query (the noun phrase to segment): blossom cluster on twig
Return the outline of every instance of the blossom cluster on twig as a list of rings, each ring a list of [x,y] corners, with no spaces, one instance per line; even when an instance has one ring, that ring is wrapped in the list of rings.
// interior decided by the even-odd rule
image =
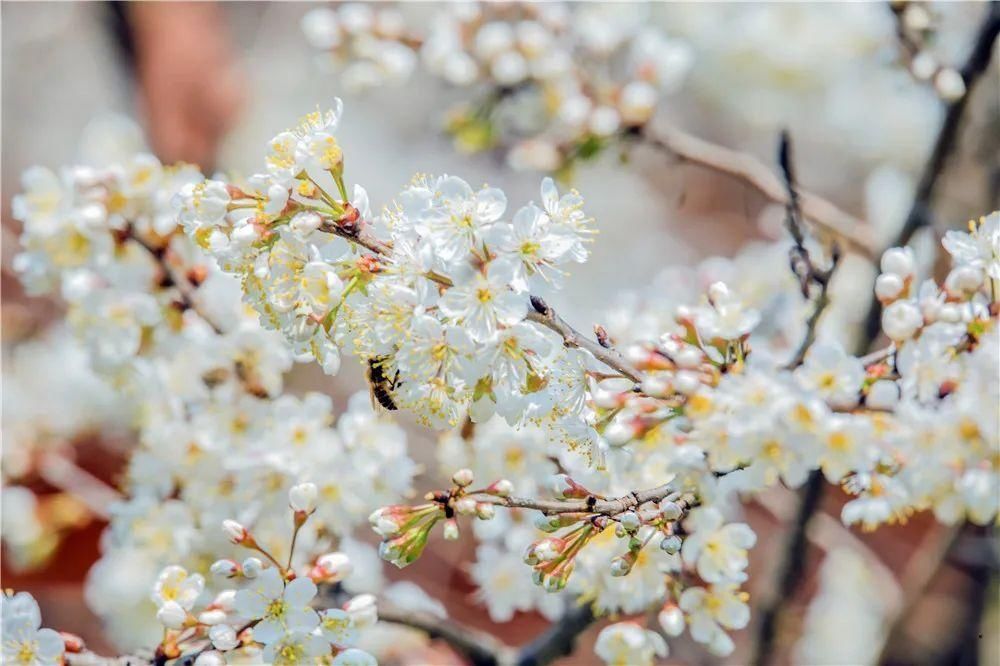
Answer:
[[[555,618],[566,606],[548,600],[567,594],[602,614],[657,610],[662,631],[672,638],[685,632],[719,656],[734,651],[731,633],[749,623],[748,597],[742,589],[756,535],[732,510],[733,500],[780,484],[795,488],[815,469],[856,497],[843,508],[843,522],[873,528],[930,508],[943,521],[993,522],[997,514],[997,290],[1000,279],[1000,214],[994,213],[943,239],[953,265],[945,281],[923,280],[913,251],[896,247],[883,254],[874,293],[886,305],[881,326],[891,346],[873,357],[857,358],[804,322],[803,283],[789,272],[769,291],[733,269],[726,280],[680,279],[614,314],[590,336],[572,327],[538,291],[558,288],[569,265],[587,260],[594,227],[577,192],[563,194],[546,178],[539,197],[508,214],[504,192],[449,176],[418,176],[390,203],[374,213],[364,187],[349,181],[336,133],[341,103],[330,111],[317,111],[271,140],[264,170],[244,181],[207,180],[187,167],[164,168],[146,155],[112,168],[29,172],[14,211],[26,223],[18,269],[35,290],[59,290],[70,306],[69,319],[103,375],[140,397],[141,446],[129,464],[126,501],[113,508],[105,555],[91,576],[91,596],[100,613],[127,620],[138,600],[106,592],[125,566],[166,571],[152,585],[171,658],[190,640],[206,651],[250,648],[282,663],[362,657],[327,636],[309,602],[328,565],[344,559],[326,552],[365,516],[382,539],[381,556],[401,567],[415,562],[435,527],[456,539],[467,516],[481,542],[472,573],[494,618],[537,607]],[[367,367],[383,408],[407,410],[431,428],[457,428],[442,444],[442,460],[453,482],[414,506],[401,503],[415,472],[400,430],[357,397],[334,427],[327,398],[282,396],[282,375],[294,360],[315,360],[330,375],[339,371],[343,352]],[[595,649],[608,662],[647,663],[668,649],[661,636],[626,622],[604,629]],[[796,222],[793,255],[828,282],[837,278]],[[211,569],[237,586],[209,589],[196,568],[222,556]],[[780,325],[784,316],[816,339],[803,346]],[[325,611],[342,633],[351,610]],[[228,559],[234,547],[250,548],[264,558]],[[545,593],[522,592],[517,576]],[[786,244],[763,251],[789,255]],[[508,566],[513,551],[522,571]]]

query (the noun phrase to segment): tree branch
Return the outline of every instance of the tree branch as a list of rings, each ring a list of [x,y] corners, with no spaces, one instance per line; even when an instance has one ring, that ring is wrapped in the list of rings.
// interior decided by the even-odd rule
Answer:
[[[777,575],[777,583],[773,590],[772,597],[760,613],[758,628],[753,657],[751,663],[760,666],[770,663],[773,657],[778,626],[785,603],[795,591],[805,571],[805,557],[808,545],[807,530],[811,518],[818,508],[825,484],[825,480],[820,470],[813,470],[800,493],[800,502],[791,531],[783,547],[784,556]]]
[[[485,495],[477,500],[509,508],[527,509],[540,511],[546,514],[579,513],[614,516],[649,502],[659,502],[677,491],[667,484],[650,489],[635,491],[621,497],[610,499],[600,499],[593,497],[577,500],[546,500],[511,496],[505,497],[498,497],[494,495]],[[693,496],[681,496],[678,500],[679,504],[689,505],[693,503]]]
[[[465,657],[475,666],[495,666],[512,662],[517,651],[487,633],[447,622],[436,616],[425,612],[403,610],[379,601],[378,606],[378,613],[380,621],[398,624],[422,631],[432,639],[439,639],[444,641]]]
[[[131,239],[146,250],[163,271],[168,281],[163,286],[172,286],[178,291],[180,304],[183,308],[192,310],[218,334],[224,334],[222,328],[218,325],[199,308],[194,298],[194,291],[197,285],[192,285],[186,276],[180,275],[169,262],[166,256],[169,250],[166,246],[155,246],[137,234],[133,226],[129,225],[123,233],[125,239]]]
[[[964,525],[955,525],[947,528],[943,534],[933,534],[933,541],[928,543],[926,537],[922,542],[900,576],[902,588],[902,601],[885,621],[886,632],[879,658],[876,663],[885,663],[893,644],[900,639],[903,629],[912,615],[915,605],[922,597],[951,550],[961,535]]]
[[[792,159],[791,137],[786,130],[780,134],[779,149],[779,163],[783,177],[787,197],[786,210],[786,226],[794,241],[789,257],[791,270],[799,280],[803,297],[809,299],[812,284],[817,285],[820,290],[814,304],[813,310],[807,321],[806,333],[796,352],[787,367],[793,369],[801,364],[815,340],[818,325],[823,313],[830,303],[829,286],[840,259],[839,245],[834,241],[831,252],[831,266],[827,269],[821,269],[817,266],[805,244],[806,239],[803,227],[800,195],[798,191]]]
[[[533,641],[521,648],[516,661],[517,666],[542,666],[551,662],[560,657],[571,655],[575,647],[576,638],[596,620],[590,604],[585,604],[571,609],[561,618]]]
[[[746,183],[770,201],[788,206],[789,198],[784,184],[766,165],[750,155],[711,143],[674,127],[666,126],[654,132],[645,128],[640,136],[644,142],[673,156],[684,162],[703,167],[734,178]],[[871,227],[864,221],[846,212],[827,200],[814,194],[800,191],[799,195],[802,214],[824,233],[839,240],[849,249],[871,260],[876,259],[872,249],[875,243]]]
[[[977,83],[989,65],[994,43],[1000,30],[1000,3],[994,2],[989,3],[977,32],[972,48],[960,72],[965,82],[966,90],[965,94],[948,104],[943,122],[939,130],[930,155],[923,169],[909,212],[901,229],[888,247],[906,246],[917,231],[931,223],[931,211],[939,182],[950,157],[957,147],[960,126],[969,100]],[[881,326],[881,303],[873,296],[870,302],[864,324],[862,343],[858,353],[865,353],[879,334]]]
[[[630,364],[621,354],[611,347],[606,347],[595,341],[585,337],[573,328],[561,317],[542,299],[536,296],[530,296],[531,309],[528,313],[527,319],[544,326],[560,335],[563,339],[565,346],[581,348],[591,353],[595,358],[634,382],[639,383],[641,379],[639,370]]]

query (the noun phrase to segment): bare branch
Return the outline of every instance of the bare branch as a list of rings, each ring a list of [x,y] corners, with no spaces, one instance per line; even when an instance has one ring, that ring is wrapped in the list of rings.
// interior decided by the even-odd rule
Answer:
[[[449,622],[429,613],[405,610],[391,606],[380,600],[378,607],[379,620],[421,630],[431,638],[443,640],[465,657],[476,666],[492,666],[512,663],[515,659],[516,649],[508,646],[487,633]]]
[[[785,186],[780,179],[764,164],[751,155],[719,146],[687,133],[675,127],[667,126],[654,131],[645,128],[641,136],[644,142],[669,154],[684,162],[700,166],[732,177],[746,183],[766,198],[778,204],[787,205],[789,201]],[[814,194],[799,191],[802,215],[820,229],[823,234],[839,240],[847,248],[871,260],[876,258],[873,252],[875,242],[871,227],[864,221],[846,212],[827,200]]]
[[[815,340],[818,325],[823,313],[830,303],[829,286],[840,259],[839,245],[834,241],[831,252],[831,266],[827,269],[818,268],[805,244],[806,239],[803,227],[799,193],[797,187],[792,159],[791,139],[787,131],[783,131],[780,136],[779,149],[779,163],[783,175],[787,198],[786,211],[786,225],[795,243],[790,252],[790,264],[792,271],[799,280],[803,298],[809,298],[811,285],[818,285],[820,290],[814,304],[813,310],[807,321],[806,333],[796,352],[787,367],[791,369],[800,366]]]
[[[666,484],[650,489],[635,491],[621,497],[610,499],[600,499],[593,497],[576,500],[548,500],[516,497],[512,496],[507,497],[485,496],[478,500],[510,508],[538,510],[546,514],[583,513],[599,515],[614,516],[635,508],[647,502],[658,502],[678,491]],[[693,496],[679,498],[678,503],[689,504],[693,503]]]
[[[596,619],[590,604],[584,604],[573,608],[567,611],[562,618],[554,623],[537,638],[521,649],[516,662],[517,666],[541,666],[552,662],[560,657],[571,655],[574,650],[577,637],[593,623]]]
[[[801,499],[789,534],[782,550],[784,557],[780,563],[775,585],[771,591],[771,598],[765,602],[759,615],[758,631],[755,643],[754,654],[750,663],[761,666],[771,663],[779,624],[786,603],[798,587],[805,572],[805,557],[808,545],[807,537],[810,520],[819,507],[825,482],[822,472],[814,469],[800,492]]]
[[[528,313],[527,319],[540,324],[559,334],[563,339],[565,346],[585,349],[601,362],[636,383],[641,382],[640,371],[630,364],[621,354],[611,347],[609,342],[606,346],[597,341],[584,337],[563,319],[542,299],[536,296],[530,296],[531,309]]]

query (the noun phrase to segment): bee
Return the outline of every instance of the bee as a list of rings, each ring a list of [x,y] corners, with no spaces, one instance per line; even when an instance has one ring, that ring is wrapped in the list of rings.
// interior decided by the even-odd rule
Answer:
[[[385,410],[394,411],[398,409],[392,393],[397,384],[398,376],[398,371],[391,380],[385,373],[385,365],[388,359],[384,356],[377,356],[368,359],[367,378],[373,407],[377,410],[381,407]]]

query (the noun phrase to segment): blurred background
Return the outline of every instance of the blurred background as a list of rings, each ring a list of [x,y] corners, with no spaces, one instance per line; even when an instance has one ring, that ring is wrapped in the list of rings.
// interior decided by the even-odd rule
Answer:
[[[263,160],[267,140],[301,114],[341,96],[347,108],[338,133],[353,181],[364,184],[374,202],[388,201],[415,173],[451,173],[504,188],[512,202],[537,198],[539,173],[514,170],[496,153],[460,154],[442,128],[450,103],[462,95],[419,71],[406,84],[356,93],[303,35],[301,18],[316,5],[293,3],[3,3],[2,7],[2,141],[3,537],[2,587],[31,591],[41,604],[46,624],[80,634],[100,653],[114,650],[84,599],[84,579],[98,556],[108,497],[134,439],[112,390],[101,383],[59,326],[60,303],[25,297],[10,267],[19,230],[9,211],[22,171],[33,163],[53,167],[149,145],[164,162],[182,160],[247,175]],[[915,80],[901,65],[894,16],[888,4],[692,5],[618,3],[601,11],[624,22],[640,15],[691,46],[694,58],[683,85],[666,100],[657,119],[723,145],[746,151],[772,166],[779,129],[788,128],[795,141],[802,185],[868,222],[877,245],[885,244],[901,223],[946,106],[932,87]],[[791,601],[796,619],[779,638],[783,659],[826,664],[822,642],[840,643],[885,620],[894,595],[907,601],[905,617],[897,617],[885,656],[892,663],[999,663],[995,580],[976,547],[989,533],[975,534],[915,591],[904,584],[922,571],[922,554],[950,541],[946,530],[927,516],[868,535],[841,527],[837,517],[845,496],[828,491],[808,555],[805,582]],[[665,267],[697,264],[708,256],[730,257],[749,242],[779,236],[781,214],[737,181],[639,149],[625,166],[610,153],[576,171],[573,185],[583,194],[601,232],[591,260],[574,271],[561,298],[567,319],[589,323],[619,305],[616,294],[648,284]],[[995,60],[972,97],[955,156],[936,202],[938,218],[953,227],[996,207],[1000,168],[1000,80]],[[541,616],[519,613],[510,623],[493,623],[477,600],[466,569],[475,548],[471,540],[437,545],[407,574],[471,626],[487,629],[513,645],[527,642],[547,624]],[[759,599],[776,560],[794,500],[789,491],[777,491],[748,508],[750,523],[762,537],[751,562],[751,594]],[[936,20],[934,52],[943,62],[962,62],[985,6],[980,3],[931,4]],[[316,369],[300,368],[291,381],[292,391],[322,390],[340,406],[361,386],[359,373],[345,372],[332,381]],[[432,435],[411,426],[411,455],[435,471]],[[848,270],[859,289],[871,288],[872,268],[859,261]],[[415,657],[412,663],[458,663],[445,647]],[[670,658],[681,664],[711,660],[696,648],[679,647]],[[431,2],[405,6],[407,21],[442,9]],[[570,664],[592,663],[593,628]],[[798,640],[809,630],[815,652],[794,652]],[[122,131],[126,118],[136,122],[136,130]],[[418,489],[435,487],[431,474]]]

